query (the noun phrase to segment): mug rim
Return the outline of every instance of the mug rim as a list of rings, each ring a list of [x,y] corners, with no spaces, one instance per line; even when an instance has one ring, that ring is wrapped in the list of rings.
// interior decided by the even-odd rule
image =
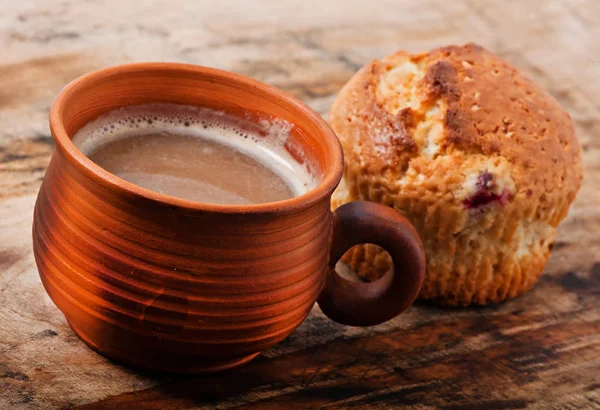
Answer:
[[[340,182],[343,170],[343,152],[339,140],[327,122],[316,112],[298,99],[278,88],[243,75],[214,68],[191,64],[167,62],[143,62],[118,65],[99,69],[80,76],[66,85],[56,97],[50,110],[49,119],[50,129],[56,146],[79,171],[98,183],[105,184],[123,193],[131,194],[160,203],[190,210],[232,214],[259,214],[290,211],[311,206],[329,196]],[[151,70],[161,70],[167,72],[182,72],[202,74],[236,83],[242,86],[260,90],[270,98],[284,100],[294,108],[295,112],[305,117],[317,126],[330,152],[331,168],[323,170],[324,176],[314,188],[298,196],[275,202],[241,205],[217,204],[188,200],[164,194],[136,185],[113,174],[96,164],[75,146],[65,128],[63,118],[64,108],[67,103],[72,103],[78,90],[108,75],[139,73]]]

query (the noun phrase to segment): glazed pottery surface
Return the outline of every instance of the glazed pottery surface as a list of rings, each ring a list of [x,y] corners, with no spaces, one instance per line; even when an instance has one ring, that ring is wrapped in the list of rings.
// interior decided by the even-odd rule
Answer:
[[[305,319],[317,299],[324,312],[334,320],[351,325],[372,325],[388,320],[407,308],[414,301],[423,280],[425,265],[422,245],[412,226],[395,210],[371,203],[352,203],[331,214],[330,197],[341,177],[343,164],[340,145],[325,121],[302,103],[274,88],[243,76],[207,68],[180,64],[150,63],[115,67],[91,73],[72,82],[58,96],[51,110],[50,124],[56,147],[39,193],[35,208],[33,231],[34,254],[45,289],[81,339],[97,351],[113,359],[141,367],[182,372],[214,371],[242,364],[286,337]],[[236,206],[203,204],[170,197],[135,186],[101,169],[77,150],[70,139],[81,126],[105,112],[125,105],[165,102],[209,107],[254,120],[280,118],[294,124],[288,148],[305,152],[323,177],[318,186],[304,195],[276,203]],[[363,241],[378,244],[390,251],[397,270],[372,284],[354,283],[340,278],[331,268],[346,250]]]

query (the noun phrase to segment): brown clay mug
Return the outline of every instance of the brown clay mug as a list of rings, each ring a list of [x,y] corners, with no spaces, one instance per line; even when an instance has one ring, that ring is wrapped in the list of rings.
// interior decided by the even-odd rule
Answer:
[[[359,326],[374,325],[392,318],[412,304],[424,279],[425,256],[419,237],[408,221],[393,209],[373,203],[357,202],[345,205],[332,214],[329,199],[340,180],[343,169],[342,149],[335,135],[323,119],[304,104],[273,87],[236,74],[198,66],[163,63],[149,63],[111,67],[82,76],[65,87],[51,109],[49,122],[56,147],[36,201],[33,228],[34,255],[44,287],[78,336],[92,348],[113,359],[141,367],[182,372],[216,371],[242,364],[289,335],[304,320],[317,300],[324,313],[337,322]],[[76,148],[70,138],[84,124],[106,112],[122,106],[160,102],[203,106],[250,118],[281,118],[294,125],[290,138],[313,161],[323,176],[317,187],[304,195],[274,203],[234,206],[199,203],[159,194],[126,182],[97,166]],[[377,243],[391,254],[396,271],[372,283],[356,283],[341,278],[332,268],[345,251],[359,243]]]

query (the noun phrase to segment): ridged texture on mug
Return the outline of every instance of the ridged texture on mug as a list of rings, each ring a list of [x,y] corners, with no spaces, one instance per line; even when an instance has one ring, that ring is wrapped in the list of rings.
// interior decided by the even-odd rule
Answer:
[[[204,67],[170,63],[141,63],[103,69],[76,79],[59,94],[50,112],[50,127],[56,147],[36,202],[33,230],[34,253],[42,281],[50,296],[80,337],[88,344],[110,358],[148,368],[185,372],[214,371],[241,364],[289,335],[307,316],[325,283],[332,224],[329,199],[342,174],[342,153],[335,135],[319,115],[295,99],[270,86],[239,75]],[[202,106],[261,123],[276,118],[292,123],[285,147],[307,163],[321,180],[317,187],[303,195],[275,203],[234,206],[204,204],[161,195],[117,178],[90,161],[75,147],[70,139],[82,126],[106,112],[128,105],[146,104],[156,102]]]
[[[34,248],[41,278],[49,294],[81,338],[108,356],[141,366],[178,371],[213,370],[235,364],[285,338],[305,319],[323,286],[328,255],[331,223],[328,198],[310,208],[297,213],[278,215],[228,215],[181,209],[140,197],[117,195],[108,188],[88,179],[71,166],[58,150],[49,167],[35,207]]]

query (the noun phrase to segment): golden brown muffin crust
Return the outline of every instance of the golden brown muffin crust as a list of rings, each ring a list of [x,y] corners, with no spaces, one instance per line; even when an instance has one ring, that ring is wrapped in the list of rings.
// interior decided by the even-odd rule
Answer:
[[[580,149],[570,117],[553,98],[499,57],[474,44],[450,46],[419,54],[400,52],[365,65],[344,87],[332,107],[329,122],[341,141],[345,155],[344,179],[332,199],[333,208],[352,200],[370,200],[393,206],[411,220],[423,240],[427,256],[427,275],[420,297],[448,304],[490,303],[516,296],[530,287],[541,272],[548,257],[556,226],[565,216],[581,184],[582,168]],[[390,267],[389,257],[367,246],[348,253],[345,259],[365,280],[374,280]]]
[[[330,122],[336,132],[340,132],[348,160],[359,162],[366,173],[379,174],[391,171],[397,177],[407,170],[410,160],[419,155],[419,145],[413,138],[417,125],[425,119],[425,112],[438,103],[446,111],[443,121],[443,136],[439,141],[439,151],[433,156],[450,154],[457,150],[489,156],[502,156],[514,166],[512,176],[516,186],[516,194],[524,193],[528,198],[535,194],[541,202],[550,200],[547,193],[556,192],[572,201],[581,183],[582,171],[579,146],[570,117],[553,98],[500,58],[474,43],[462,47],[450,46],[419,54],[399,52],[381,60],[376,60],[364,67],[342,90],[331,111]],[[378,90],[384,75],[407,61],[416,67],[412,88],[420,102],[410,107],[396,107],[394,96],[381,94]],[[407,84],[393,84],[399,87]]]

